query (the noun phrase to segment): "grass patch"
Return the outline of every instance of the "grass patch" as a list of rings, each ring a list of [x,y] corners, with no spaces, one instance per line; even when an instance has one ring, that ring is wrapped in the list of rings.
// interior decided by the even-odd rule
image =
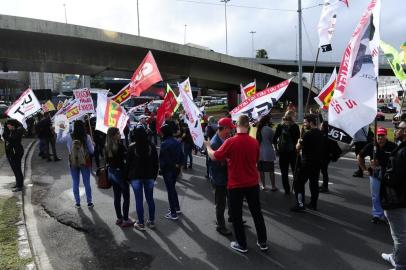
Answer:
[[[18,254],[17,231],[17,226],[15,225],[19,218],[20,210],[16,205],[17,199],[13,197],[8,199],[0,198],[0,269],[11,270],[24,269],[27,264],[33,260],[29,259],[21,259]]]

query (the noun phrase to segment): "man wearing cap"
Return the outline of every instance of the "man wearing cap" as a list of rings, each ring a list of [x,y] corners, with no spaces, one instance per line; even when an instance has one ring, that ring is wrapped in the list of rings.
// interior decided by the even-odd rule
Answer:
[[[217,225],[216,229],[220,234],[225,235],[231,235],[231,231],[226,228],[224,214],[226,206],[227,198],[227,165],[226,161],[217,161],[209,159],[208,163],[209,173],[209,178],[213,186],[215,194],[216,217]],[[231,131],[235,128],[231,118],[222,118],[218,121],[217,126],[218,126],[217,131],[214,136],[212,136],[210,143],[212,149],[215,150],[219,149],[224,142],[230,135]],[[229,219],[230,217],[230,208],[229,210]]]
[[[247,200],[248,206],[254,221],[257,234],[257,244],[262,251],[268,250],[266,229],[260,203],[259,194],[259,175],[256,165],[259,158],[259,144],[257,140],[249,136],[249,118],[245,115],[238,116],[237,127],[237,134],[224,142],[218,150],[214,151],[207,140],[205,143],[209,157],[213,160],[226,160],[227,164],[228,179],[227,186],[229,194],[230,209],[233,220],[233,227],[236,240],[230,243],[231,248],[242,253],[248,252],[242,217],[242,210],[244,197]]]
[[[382,253],[382,258],[389,263],[396,269],[406,269],[406,235],[405,231],[406,225],[406,146],[406,121],[402,121],[395,130],[395,137],[400,143],[397,147],[391,154],[389,165],[382,181],[381,188],[381,200],[382,206],[385,210],[385,215],[389,223],[394,245],[392,253],[388,254]]]
[[[375,224],[382,223],[386,223],[383,210],[381,205],[380,198],[380,192],[382,176],[385,174],[390,155],[392,151],[396,148],[396,144],[387,140],[387,132],[386,128],[380,127],[377,130],[376,152],[374,156],[374,143],[370,143],[365,146],[360,152],[357,157],[359,166],[362,170],[364,175],[369,176],[370,182],[371,193],[372,201],[372,218],[371,222]],[[365,166],[365,157],[369,156],[371,160],[369,169]]]

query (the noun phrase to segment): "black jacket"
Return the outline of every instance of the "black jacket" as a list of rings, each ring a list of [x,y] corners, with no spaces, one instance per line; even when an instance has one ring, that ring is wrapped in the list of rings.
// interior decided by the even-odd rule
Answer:
[[[137,153],[136,148],[136,143],[132,143],[129,148],[127,157],[128,173],[128,180],[141,179],[156,179],[158,175],[159,164],[157,151],[155,145],[148,143],[148,150],[144,153]]]
[[[387,209],[406,208],[406,146],[406,142],[403,142],[391,153],[387,169],[382,180],[381,185],[380,193],[381,197],[381,203],[383,208]]]
[[[5,125],[3,136],[3,138],[5,142],[5,148],[6,156],[9,158],[17,158],[21,159],[24,153],[24,149],[21,142],[23,134],[23,129],[21,128],[17,128],[14,130],[9,130]]]
[[[113,156],[111,157],[108,156],[107,150],[105,147],[104,152],[104,156],[106,160],[106,165],[107,165],[112,168],[123,170],[127,169],[126,168],[126,160],[127,150],[125,146],[120,142],[118,145],[118,147],[117,152],[113,153]]]

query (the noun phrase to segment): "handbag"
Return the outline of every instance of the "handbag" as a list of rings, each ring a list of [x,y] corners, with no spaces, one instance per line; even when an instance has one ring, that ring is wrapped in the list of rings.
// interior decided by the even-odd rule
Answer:
[[[105,166],[98,168],[96,172],[96,181],[98,188],[103,189],[109,189],[112,185],[108,178],[108,176],[107,167]]]

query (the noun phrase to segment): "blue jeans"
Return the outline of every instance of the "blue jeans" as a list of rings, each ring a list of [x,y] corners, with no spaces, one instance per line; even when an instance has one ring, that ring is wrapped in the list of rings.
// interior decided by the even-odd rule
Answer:
[[[44,155],[45,151],[45,140],[44,138],[40,138],[39,141],[39,153],[40,155]]]
[[[121,171],[117,169],[109,167],[108,170],[108,178],[111,183],[113,187],[114,197],[114,205],[116,213],[117,219],[123,219],[126,221],[128,220],[130,201],[130,197],[129,186],[127,182],[123,179]],[[123,200],[122,211],[121,210],[121,196],[123,196]]]
[[[168,195],[168,199],[170,208],[171,215],[176,216],[176,211],[181,209],[180,208],[179,203],[178,196],[175,185],[176,185],[176,177],[177,179],[176,171],[167,171],[163,173],[163,177],[167,191]]]
[[[79,184],[80,182],[80,173],[82,174],[83,186],[84,184],[87,199],[87,203],[92,203],[92,198],[90,182],[90,168],[88,167],[78,167],[80,168],[74,167],[70,167],[70,172],[72,177],[73,183],[73,193],[75,198],[76,204],[80,204]]]
[[[189,165],[192,166],[193,164],[193,157],[192,153],[193,147],[191,145],[187,144],[183,144],[183,149],[185,158],[184,162],[184,166],[186,169],[187,165],[187,161],[189,157],[189,163],[190,161]]]
[[[154,222],[155,216],[155,203],[153,197],[154,181],[155,183],[154,179],[134,179],[130,181],[135,195],[136,204],[136,208],[138,219],[138,223],[140,224],[144,224],[144,219],[143,196],[143,189],[148,206],[149,212],[149,220],[153,222]]]
[[[371,176],[369,177],[370,181],[370,185],[372,202],[372,216],[374,217],[383,218],[384,216],[384,212],[381,206],[380,197],[380,190],[381,182],[375,177]]]
[[[397,208],[399,209],[385,210],[385,216],[387,217],[390,227],[392,237],[394,243],[394,247],[392,255],[396,265],[396,270],[406,270],[406,208]]]

